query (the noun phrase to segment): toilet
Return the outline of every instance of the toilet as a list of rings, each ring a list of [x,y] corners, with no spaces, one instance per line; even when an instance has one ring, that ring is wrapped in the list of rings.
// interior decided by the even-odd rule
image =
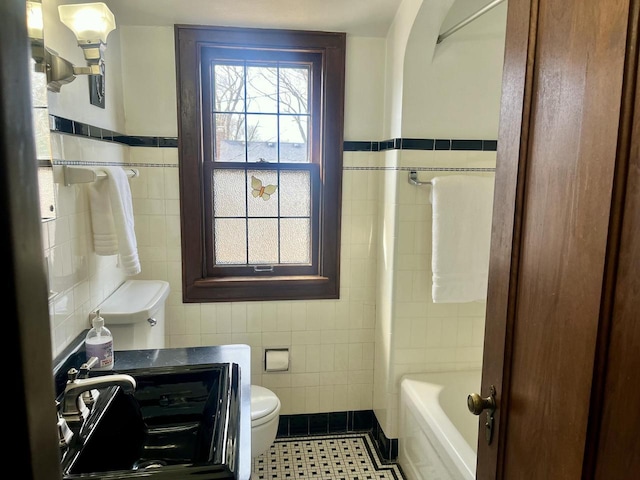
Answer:
[[[256,385],[251,385],[251,453],[252,459],[254,459],[267,451],[275,440],[277,433],[279,421],[279,414],[281,406],[281,402],[274,392],[264,387]]]
[[[157,280],[127,280],[96,308],[104,319],[106,327],[111,331],[115,350],[159,349],[165,347],[165,303],[170,291],[168,282]]]

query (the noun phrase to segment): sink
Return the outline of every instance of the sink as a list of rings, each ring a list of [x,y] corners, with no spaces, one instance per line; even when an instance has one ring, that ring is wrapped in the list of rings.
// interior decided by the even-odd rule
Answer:
[[[237,364],[225,363],[171,367],[156,367],[131,371],[118,371],[133,376],[136,381],[136,389],[133,395],[126,394],[117,387],[109,387],[101,390],[83,427],[62,455],[61,464],[64,479],[89,478],[121,479],[130,478],[173,479],[199,478],[197,480],[236,478],[237,441],[240,410],[239,393],[239,370]]]

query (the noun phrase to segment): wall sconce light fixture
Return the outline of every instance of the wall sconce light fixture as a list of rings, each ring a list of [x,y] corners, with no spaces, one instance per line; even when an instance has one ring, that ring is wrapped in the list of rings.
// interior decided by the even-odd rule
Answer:
[[[61,57],[54,51],[44,46],[42,31],[42,12],[40,2],[27,2],[27,8],[28,33],[31,39],[33,57],[36,62],[36,70],[46,72],[49,91],[59,92],[62,85],[69,83],[74,80],[77,75],[88,75],[102,79],[104,71],[104,62],[103,55],[106,45],[106,40],[110,32],[116,28],[114,15],[104,3],[93,3],[60,5],[58,8],[60,19],[64,25],[74,32],[78,42],[78,46],[82,48],[87,65],[79,67]]]

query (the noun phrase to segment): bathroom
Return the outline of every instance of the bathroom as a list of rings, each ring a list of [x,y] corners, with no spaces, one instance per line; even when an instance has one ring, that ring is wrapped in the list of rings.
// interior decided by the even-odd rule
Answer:
[[[386,438],[397,439],[399,378],[407,372],[481,368],[485,305],[479,303],[440,306],[429,301],[429,258],[430,206],[428,189],[409,184],[406,174],[415,167],[422,181],[436,175],[431,167],[492,168],[495,163],[504,39],[507,5],[500,6],[437,46],[435,41],[443,25],[452,24],[469,14],[468,5],[456,1],[448,17],[449,2],[433,3],[399,2],[389,30],[376,36],[349,36],[347,43],[347,75],[345,117],[345,146],[351,142],[378,142],[396,138],[421,139],[484,140],[488,150],[419,150],[345,151],[343,162],[341,272],[340,300],[183,304],[181,300],[180,232],[174,50],[171,26],[128,26],[124,18],[117,17],[118,28],[110,34],[106,57],[106,104],[104,110],[89,106],[86,83],[82,78],[62,87],[61,93],[48,95],[50,115],[144,140],[157,136],[164,144],[135,147],[93,139],[90,135],[52,132],[52,155],[62,161],[94,162],[98,158],[134,166],[140,173],[131,183],[142,272],[137,278],[167,280],[172,287],[167,303],[167,347],[244,343],[252,347],[252,382],[272,389],[282,401],[283,415],[372,411]],[[90,313],[125,280],[114,258],[102,258],[92,254],[86,193],[81,186],[56,184],[56,219],[42,223],[44,248],[48,271],[52,352],[54,356],[89,325]],[[76,64],[84,61],[71,33],[60,23],[46,22],[48,45]],[[290,348],[290,372],[268,374],[263,371],[263,348]],[[55,17],[57,3],[44,0],[45,16]],[[456,97],[441,93],[458,86]]]
[[[181,280],[175,68],[172,26],[127,25],[127,19],[117,15],[117,3],[112,7],[118,27],[109,36],[105,57],[106,109],[90,106],[83,77],[63,86],[59,94],[49,93],[49,114],[132,136],[159,137],[173,146],[130,147],[82,136],[52,133],[53,158],[85,162],[106,161],[134,166],[140,175],[130,180],[135,216],[135,227],[142,272],[134,278],[167,280],[172,287],[166,305],[166,347],[177,347],[242,343],[252,347],[252,383],[270,388],[281,398],[283,415],[374,410],[388,438],[397,438],[396,424],[399,377],[405,373],[481,366],[484,303],[434,304],[428,300],[430,288],[429,189],[408,184],[406,167],[495,167],[495,151],[425,150],[348,151],[344,153],[340,300],[317,301],[279,301],[182,304]],[[507,5],[499,6],[436,48],[439,25],[427,24],[434,15],[404,1],[389,34],[376,37],[348,36],[345,141],[377,142],[397,137],[484,140],[496,141]],[[56,355],[89,324],[90,313],[126,279],[114,256],[100,257],[92,252],[86,185],[56,185],[57,218],[43,224],[50,279],[52,343]],[[83,62],[72,32],[59,22],[45,20],[57,16],[57,1],[44,0],[46,45],[75,63]],[[290,348],[289,372],[264,373],[264,348]],[[406,98],[401,106],[385,106],[384,83],[396,85]],[[390,335],[396,339],[390,357],[376,356],[376,342],[388,343]],[[450,25],[473,13],[473,2],[451,13]],[[383,120],[388,109],[397,109],[401,124],[385,126]],[[385,70],[386,56],[398,56],[393,72]],[[456,88],[456,99],[443,95],[444,88]],[[428,59],[432,56],[442,67],[435,72]],[[429,180],[436,172],[420,172],[420,179]],[[439,14],[445,17],[449,3],[444,3]],[[378,168],[396,165],[391,171]],[[460,121],[458,111],[467,112]]]

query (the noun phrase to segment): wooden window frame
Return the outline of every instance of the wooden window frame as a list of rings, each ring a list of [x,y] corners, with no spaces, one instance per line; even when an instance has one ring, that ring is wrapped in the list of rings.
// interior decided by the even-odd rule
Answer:
[[[183,303],[267,300],[328,299],[339,298],[340,232],[344,109],[345,55],[346,34],[339,32],[326,32],[176,25],[175,30],[178,113],[178,134],[183,296]],[[319,144],[311,147],[320,149],[317,156],[319,167],[319,221],[316,234],[319,247],[317,258],[318,272],[312,275],[290,275],[266,276],[262,273],[242,276],[214,276],[208,268],[206,250],[212,239],[207,233],[206,213],[211,211],[207,203],[205,176],[212,165],[206,165],[206,136],[203,129],[202,61],[205,50],[218,47],[313,53],[322,57],[321,91],[313,94],[320,95],[321,103],[318,127],[320,131]]]

